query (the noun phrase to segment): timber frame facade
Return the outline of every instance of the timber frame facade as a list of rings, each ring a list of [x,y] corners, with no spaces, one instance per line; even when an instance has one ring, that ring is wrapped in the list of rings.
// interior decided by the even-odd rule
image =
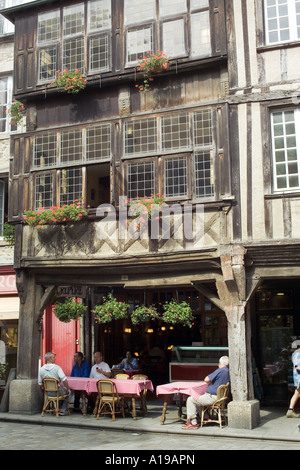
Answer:
[[[291,20],[299,15],[299,1],[287,0],[285,13],[263,0],[175,0],[173,13],[164,0],[37,1],[2,12],[15,24],[15,62],[14,97],[27,105],[27,130],[12,137],[10,175],[10,220],[16,227],[15,267],[21,304],[19,326],[19,356],[16,379],[11,388],[12,395],[27,387],[31,390],[25,412],[35,409],[38,392],[35,387],[40,344],[41,317],[58,285],[74,285],[112,287],[117,290],[136,289],[191,288],[202,294],[225,313],[227,321],[232,400],[228,406],[229,426],[251,429],[259,424],[259,402],[254,395],[252,350],[256,342],[251,320],[256,311],[256,294],[267,282],[280,281],[287,287],[291,279],[295,286],[300,277],[300,109],[299,105],[300,87],[300,32]],[[120,196],[131,198],[162,192],[168,204],[191,204],[194,224],[197,220],[197,206],[202,208],[203,236],[189,239],[185,236],[155,239],[119,237],[121,216]],[[80,196],[90,208],[88,219],[73,225],[51,225],[40,230],[22,224],[24,210],[67,203]],[[164,50],[170,59],[169,70],[155,76],[149,92],[141,94],[136,86],[144,78],[137,68],[137,59],[148,50]],[[56,69],[83,68],[87,78],[87,89],[75,95],[60,93],[51,85]],[[106,223],[105,230],[109,237],[99,237],[100,216],[97,207],[105,203],[115,207],[118,220]],[[172,235],[178,229],[176,215],[171,212],[169,219]],[[281,15],[290,21],[288,29],[279,29]],[[300,335],[300,320],[295,320],[293,335]]]

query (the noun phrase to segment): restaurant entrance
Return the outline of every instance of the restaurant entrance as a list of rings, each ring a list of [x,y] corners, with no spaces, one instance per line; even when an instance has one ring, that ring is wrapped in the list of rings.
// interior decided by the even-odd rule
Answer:
[[[165,302],[176,298],[179,302],[186,301],[191,305],[195,320],[192,328],[164,323],[159,320],[142,322],[137,325],[133,324],[129,318],[125,320],[118,320],[103,324],[95,324],[95,348],[103,350],[105,360],[110,366],[119,363],[124,357],[127,349],[132,350],[138,358],[140,367],[144,373],[150,377],[154,385],[169,382],[169,364],[171,360],[173,346],[190,346],[195,343],[207,346],[227,346],[227,321],[224,313],[197,291],[193,289],[159,289],[143,291],[139,290],[126,291],[122,290],[112,292],[118,300],[127,302],[130,306],[130,314],[138,305],[153,305],[161,312]],[[100,302],[103,291],[99,289],[94,289],[92,297],[92,305]]]
[[[293,386],[291,353],[292,355],[291,344],[294,339],[300,338],[300,305],[299,280],[281,280],[279,281],[265,281],[257,292],[255,300],[256,322],[256,331],[257,333],[254,347],[256,363],[258,367],[262,394],[261,401],[266,405],[287,406],[294,390]]]

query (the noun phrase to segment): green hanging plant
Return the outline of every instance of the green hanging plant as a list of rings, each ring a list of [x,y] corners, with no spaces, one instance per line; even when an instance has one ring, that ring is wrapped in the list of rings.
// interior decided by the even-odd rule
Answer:
[[[192,313],[192,309],[188,303],[184,301],[180,303],[173,299],[169,302],[165,302],[163,306],[164,312],[162,316],[162,320],[167,323],[178,324],[185,326],[192,327],[194,318]]]
[[[54,314],[61,322],[68,323],[72,320],[77,320],[85,314],[87,309],[85,305],[81,303],[79,298],[65,298],[63,302],[58,302],[54,307]]]
[[[11,245],[14,245],[15,241],[15,226],[7,222],[6,221],[3,225],[3,230],[2,235],[4,240]]]
[[[105,323],[110,322],[114,319],[116,320],[120,319],[124,319],[128,317],[128,312],[129,304],[119,301],[115,298],[110,293],[102,298],[103,302],[99,305],[96,305],[92,311],[93,312],[96,323]]]
[[[133,310],[132,314],[130,315],[131,321],[134,325],[135,325],[141,322],[146,321],[152,320],[159,319],[161,318],[157,310],[154,306],[147,307],[143,305],[142,305]]]

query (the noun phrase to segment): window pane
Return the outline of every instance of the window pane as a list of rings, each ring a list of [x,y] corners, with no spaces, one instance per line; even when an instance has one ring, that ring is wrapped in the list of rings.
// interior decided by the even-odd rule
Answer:
[[[156,13],[156,9],[155,0],[125,0],[124,5],[124,24],[126,25],[143,22],[144,23],[149,21],[155,19]]]
[[[46,209],[48,209],[53,206],[53,176],[51,173],[36,176],[36,189],[35,208],[36,210],[43,207]]]
[[[196,147],[203,146],[212,145],[212,114],[210,109],[206,110],[200,111],[195,112],[193,116],[194,118],[194,144]]]
[[[80,4],[75,6],[65,7],[63,10],[63,33],[64,37],[69,36],[81,34],[84,32],[84,4]]]
[[[153,37],[152,26],[143,28],[137,30],[127,31],[127,63],[135,62],[145,55],[149,51],[153,52]]]
[[[165,54],[170,58],[178,57],[186,54],[185,39],[185,24],[183,19],[163,23],[163,49]]]
[[[165,170],[164,174],[165,178],[165,193],[166,197],[172,197],[187,196],[187,166],[185,157],[181,157],[179,158],[167,158],[165,161]]]
[[[147,154],[152,153],[157,151],[157,125],[156,118],[151,118],[135,121],[125,122],[125,155],[138,154]]]
[[[190,144],[189,131],[189,117],[188,113],[184,113],[176,115],[166,116],[162,118],[162,150],[172,150],[180,149],[189,148]]]
[[[291,39],[296,39],[296,33],[294,25],[295,9],[295,5],[293,1],[291,2],[288,0],[265,0],[266,25],[267,33],[267,38],[269,43],[275,43],[281,41],[288,41]]]
[[[90,39],[90,67],[89,69],[91,72],[96,71],[105,71],[109,70],[109,40],[108,35],[104,35],[99,37],[94,37]]]
[[[111,28],[111,0],[97,0],[93,1],[88,1],[88,25],[89,31],[97,31]]]
[[[191,55],[199,57],[206,57],[211,55],[211,39],[210,30],[209,11],[205,11],[191,15]]]
[[[141,162],[141,163],[128,164],[128,193],[127,195],[129,199],[132,198],[143,197],[147,196],[150,197],[155,191],[155,185],[154,162]]]
[[[60,180],[60,205],[65,204],[70,204],[76,200],[82,197],[82,172],[80,167],[76,169],[69,169],[61,171]]]
[[[299,173],[299,164],[298,162],[299,148],[297,148],[296,120],[298,116],[298,111],[289,110],[289,111],[276,112],[272,114],[273,148],[275,183],[275,189],[290,189],[299,187],[299,183],[298,179]]]
[[[34,166],[42,168],[51,166],[56,163],[57,147],[57,139],[56,134],[46,134],[44,135],[39,135],[35,137],[34,148]]]
[[[196,9],[204,8],[209,6],[209,0],[191,0],[191,11],[195,10]]]
[[[102,125],[104,126],[93,127],[87,129],[86,140],[86,156],[87,160],[98,160],[110,158],[110,144],[111,140],[110,131],[110,125]]]
[[[187,4],[186,0],[160,0],[159,5],[159,14],[161,18],[172,15],[176,15],[178,14],[185,13],[187,10]]]
[[[6,110],[8,103],[9,99],[8,94],[8,78],[1,78],[0,81],[0,132],[7,132],[8,128],[7,124],[8,116]]]
[[[66,68],[70,70],[80,69],[81,71],[84,67],[84,42],[83,38],[77,38],[75,39],[65,40],[63,44],[64,49],[63,52],[63,68]]]
[[[60,19],[60,10],[55,10],[55,11],[38,15],[38,26],[37,37],[38,43],[43,43],[47,42],[56,41],[59,39]]]
[[[82,161],[82,134],[81,130],[73,130],[75,131],[61,132],[61,162],[67,162]]]
[[[203,197],[208,197],[214,195],[213,168],[212,156],[210,152],[200,152],[195,155],[195,169],[196,191],[196,198]]]
[[[39,51],[39,80],[42,81],[53,79],[55,78],[55,73],[57,69],[57,51],[56,46],[53,46]]]

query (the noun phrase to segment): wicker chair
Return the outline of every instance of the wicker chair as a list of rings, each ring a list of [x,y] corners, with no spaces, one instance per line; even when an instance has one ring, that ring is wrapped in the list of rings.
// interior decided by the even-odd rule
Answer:
[[[141,410],[147,414],[147,408],[146,399],[147,391],[145,388],[141,393],[140,398],[141,406]],[[147,376],[143,374],[136,374],[132,376],[132,380],[148,380],[148,376]]]
[[[130,377],[128,374],[124,373],[119,373],[121,374],[117,374],[113,377],[116,379],[123,379],[127,380],[131,378]]]
[[[226,406],[229,399],[230,387],[229,381],[226,385],[222,385],[218,387],[217,392],[217,399],[213,404],[202,407],[201,418],[201,428],[204,424],[211,423],[217,423],[222,429],[222,423],[227,424],[227,417],[225,411]],[[204,419],[206,411],[208,414],[208,418]]]
[[[114,368],[111,370],[112,378],[116,378],[114,377],[118,374],[122,374],[124,373],[124,369],[118,368]]]
[[[61,386],[60,388],[58,381],[54,378],[47,377],[43,379],[44,399],[44,403],[41,415],[43,417],[45,412],[52,413],[56,412],[56,417],[60,416],[59,415],[59,401],[65,401],[67,405],[67,411],[70,416],[69,401],[69,394],[65,395]],[[54,394],[50,396],[49,397],[49,393]]]
[[[124,404],[123,399],[120,399],[114,382],[108,379],[100,379],[97,383],[98,395],[97,400],[98,404],[97,411],[97,420],[100,414],[111,414],[113,420],[115,420],[115,414],[121,411],[123,419],[125,417],[124,408]],[[119,406],[119,410],[117,409]]]

